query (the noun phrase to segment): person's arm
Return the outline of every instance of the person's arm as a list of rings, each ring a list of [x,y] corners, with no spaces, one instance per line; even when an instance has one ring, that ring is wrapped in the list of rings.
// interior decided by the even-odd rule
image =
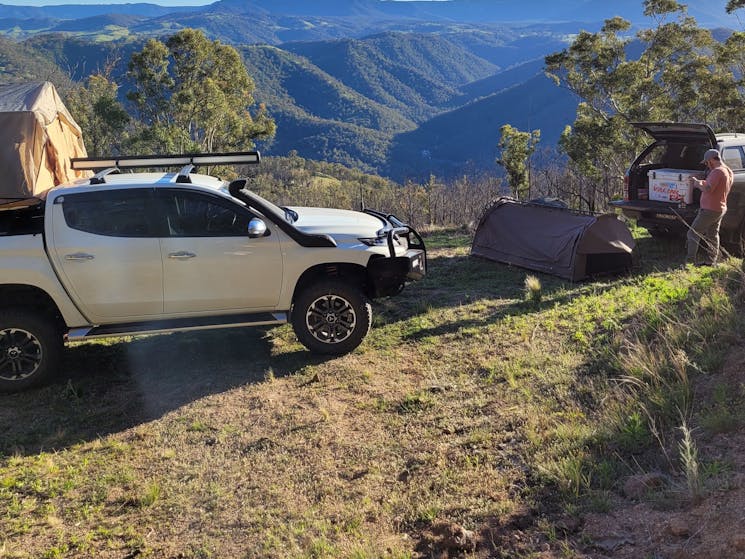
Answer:
[[[720,169],[713,169],[705,179],[699,179],[695,177],[691,177],[693,187],[698,188],[704,192],[709,192],[715,188],[721,181],[723,173]]]

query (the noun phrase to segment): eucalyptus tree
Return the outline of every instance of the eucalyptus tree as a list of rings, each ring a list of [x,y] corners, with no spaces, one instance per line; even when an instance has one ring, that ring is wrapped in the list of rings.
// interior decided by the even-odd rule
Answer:
[[[133,103],[141,126],[136,135],[137,151],[223,151],[249,149],[254,146],[254,140],[274,136],[275,124],[263,105],[259,105],[252,114],[254,83],[248,74],[238,52],[231,46],[207,39],[201,31],[185,28],[163,42],[151,38],[141,51],[132,55],[128,68],[128,75],[134,85],[126,97]]]
[[[103,74],[93,74],[87,78],[85,84],[71,89],[67,94],[65,100],[68,107],[76,121],[81,127],[87,150],[90,156],[101,156],[119,152],[123,141],[126,137],[126,130],[131,119],[117,97],[118,86]]]
[[[688,16],[686,7],[675,0],[644,0],[644,14],[651,19],[652,25],[632,35],[630,22],[618,17],[606,20],[599,33],[581,32],[567,49],[546,57],[546,72],[559,85],[575,93],[580,100],[574,125],[566,129],[560,141],[560,147],[569,157],[574,168],[583,175],[598,182],[605,198],[620,190],[620,178],[643,140],[628,123],[635,121],[663,121],[708,122],[716,128],[726,127],[733,116],[732,102],[735,89],[734,73],[723,61],[727,55],[712,37],[709,31],[698,26],[694,18]]]
[[[520,131],[508,124],[501,126],[501,134],[498,146],[500,150],[500,155],[496,162],[505,169],[509,185],[515,197],[519,199],[530,197],[530,159],[540,139],[540,129],[529,132]]]

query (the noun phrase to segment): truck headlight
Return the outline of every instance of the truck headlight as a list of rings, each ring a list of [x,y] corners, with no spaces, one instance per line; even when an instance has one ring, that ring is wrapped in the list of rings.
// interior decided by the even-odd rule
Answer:
[[[368,246],[387,246],[387,239],[384,235],[382,237],[358,238],[359,241]]]

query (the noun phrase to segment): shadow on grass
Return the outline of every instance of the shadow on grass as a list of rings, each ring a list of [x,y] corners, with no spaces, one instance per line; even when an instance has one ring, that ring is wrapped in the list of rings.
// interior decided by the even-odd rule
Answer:
[[[474,319],[450,322],[428,329],[422,329],[408,336],[407,340],[456,332],[460,329],[480,325],[507,317],[533,313],[555,305],[561,305],[587,293],[598,294],[616,287],[621,282],[656,272],[671,271],[682,266],[685,260],[685,242],[679,237],[643,237],[636,240],[632,270],[627,274],[606,275],[575,283],[559,277],[468,255],[434,257],[429,260],[429,275],[422,281],[411,285],[398,297],[382,300],[378,305],[379,323],[386,324],[408,319],[435,309],[452,308],[481,301],[503,301],[490,314]],[[527,302],[525,294],[525,278],[530,275],[538,277],[541,283],[542,302],[536,306]],[[458,246],[463,240],[454,235],[453,245]]]
[[[45,450],[56,450],[123,430],[157,418],[203,397],[228,391],[249,384],[261,382],[270,374],[275,377],[289,376],[310,364],[323,362],[326,358],[299,351],[272,356],[266,328],[240,328],[159,335],[105,343],[91,341],[67,346],[58,377],[50,385],[20,393],[0,395],[0,454],[33,454]]]
[[[680,267],[685,263],[686,255],[685,239],[678,236],[659,236],[657,237],[642,237],[636,239],[636,246],[634,250],[634,264],[633,275],[645,275],[649,273],[669,271]]]
[[[622,281],[630,276],[605,276],[602,282],[572,282],[552,275],[470,256],[435,257],[430,260],[430,273],[426,279],[410,286],[398,297],[383,300],[377,304],[378,320],[380,324],[389,324],[407,320],[435,309],[455,308],[462,305],[489,301],[490,310],[476,317],[450,321],[428,328],[420,328],[415,332],[404,336],[405,341],[456,333],[463,328],[478,327],[509,317],[535,313],[557,305],[564,304],[586,293],[598,294],[616,287],[618,281]],[[525,295],[525,278],[530,275],[538,277],[541,283],[542,302],[535,304],[528,302]]]

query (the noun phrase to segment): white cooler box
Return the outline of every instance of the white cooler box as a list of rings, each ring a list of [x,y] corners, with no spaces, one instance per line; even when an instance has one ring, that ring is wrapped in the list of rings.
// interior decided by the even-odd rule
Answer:
[[[648,171],[649,183],[649,199],[659,201],[691,204],[693,200],[693,189],[689,183],[689,177],[703,178],[704,174],[701,170],[660,169],[656,169]]]

